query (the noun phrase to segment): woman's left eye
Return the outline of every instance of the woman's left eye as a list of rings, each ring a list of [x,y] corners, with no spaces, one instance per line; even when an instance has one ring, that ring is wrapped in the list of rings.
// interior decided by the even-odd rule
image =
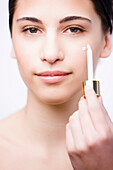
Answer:
[[[84,30],[80,28],[76,27],[71,27],[67,29],[63,32],[66,32],[74,34],[82,32],[84,32]]]
[[[23,32],[27,32],[31,34],[35,34],[39,32],[40,34],[40,30],[34,27],[30,27],[32,28],[25,28]]]

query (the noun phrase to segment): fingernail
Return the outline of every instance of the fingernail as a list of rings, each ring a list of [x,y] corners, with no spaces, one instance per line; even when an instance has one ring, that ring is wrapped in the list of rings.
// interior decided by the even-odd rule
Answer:
[[[91,88],[91,86],[87,85],[85,87],[85,92],[90,90]]]
[[[80,100],[83,100],[84,99],[83,95]]]
[[[103,100],[101,96],[98,97],[100,98],[98,98],[100,103],[103,103]]]
[[[79,103],[78,102],[78,107],[79,109],[81,105],[83,100],[84,100],[84,97],[81,97]]]

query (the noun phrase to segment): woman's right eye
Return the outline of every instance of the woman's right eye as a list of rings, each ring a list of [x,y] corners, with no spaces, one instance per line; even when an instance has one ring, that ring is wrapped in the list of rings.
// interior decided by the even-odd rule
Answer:
[[[34,27],[30,27],[32,28],[26,28],[22,31],[25,32],[26,32],[30,34],[36,34],[42,32],[40,30]]]

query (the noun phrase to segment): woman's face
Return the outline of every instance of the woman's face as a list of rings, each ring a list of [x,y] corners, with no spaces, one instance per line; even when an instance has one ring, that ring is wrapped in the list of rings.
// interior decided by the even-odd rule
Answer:
[[[87,69],[86,52],[81,49],[90,43],[93,51],[94,63],[95,68],[97,61],[100,56],[103,46],[104,42],[104,36],[102,32],[100,19],[96,13],[93,8],[93,4],[88,0],[18,0],[16,11],[15,10],[13,21],[12,37],[15,55],[17,59],[21,75],[24,81],[28,87],[30,92],[38,99],[44,102],[53,104],[63,103],[69,100],[73,97],[81,94],[81,82],[87,80]],[[63,75],[65,71],[66,75]]]

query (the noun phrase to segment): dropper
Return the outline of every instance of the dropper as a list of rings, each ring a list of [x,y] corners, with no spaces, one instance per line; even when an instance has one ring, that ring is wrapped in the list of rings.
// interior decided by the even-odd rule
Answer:
[[[93,55],[92,50],[89,44],[87,46],[87,61],[88,75],[88,80],[84,82],[82,82],[82,94],[85,98],[85,86],[89,86],[93,88],[97,96],[100,96],[100,82],[96,80],[93,79]]]

